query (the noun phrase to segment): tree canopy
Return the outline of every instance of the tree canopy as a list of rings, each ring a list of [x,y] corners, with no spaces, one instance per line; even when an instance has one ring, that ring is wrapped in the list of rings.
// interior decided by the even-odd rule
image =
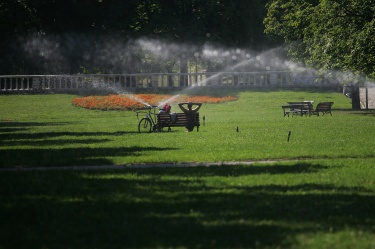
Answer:
[[[287,42],[291,44],[289,50],[290,54],[295,60],[302,61],[307,65],[316,68],[321,68],[333,70],[339,69],[349,71],[358,74],[364,74],[375,79],[375,2],[372,0],[306,0],[273,0],[267,5],[268,11],[267,15],[264,21],[265,25],[265,33],[280,36]]]
[[[197,0],[134,0],[130,1],[116,0],[1,0],[0,5],[0,74],[122,73],[155,72],[173,72],[179,66],[182,73],[187,71],[189,61],[197,63],[207,46],[227,48],[232,51],[244,49],[261,52],[285,43],[289,45],[289,55],[292,59],[318,69],[343,70],[369,76],[375,78],[375,2],[371,0],[210,0],[203,1]],[[207,71],[220,69],[212,65],[213,61],[209,61],[206,65],[201,60],[200,65],[205,66]],[[233,55],[222,59],[230,61],[237,56],[236,51]]]
[[[246,0],[209,0],[205,1],[193,0],[178,0],[174,1],[160,0],[134,0],[130,1],[116,0],[2,0],[0,4],[0,32],[2,39],[0,43],[0,74],[30,74],[53,73],[105,72],[118,73],[140,71],[135,62],[142,62],[152,63],[152,57],[146,57],[142,49],[134,46],[136,40],[142,38],[161,40],[175,44],[191,44],[196,47],[201,47],[208,43],[222,46],[243,47],[260,51],[271,47],[274,43],[264,32],[263,20],[266,14],[265,2],[261,0],[250,1]],[[187,57],[195,55],[187,53]]]

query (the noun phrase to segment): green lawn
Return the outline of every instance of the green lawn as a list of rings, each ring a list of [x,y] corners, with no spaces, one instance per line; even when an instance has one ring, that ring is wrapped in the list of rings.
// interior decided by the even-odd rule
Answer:
[[[186,133],[183,128],[174,128],[172,132],[138,134],[136,114],[129,111],[94,111],[73,107],[70,102],[75,95],[0,95],[1,110],[0,115],[0,168],[29,168],[33,166],[106,165],[119,165],[118,169],[72,170],[0,171],[0,249],[17,248],[274,248],[368,248],[375,249],[375,156],[374,113],[352,112],[350,100],[338,92],[302,90],[273,90],[233,91],[240,98],[236,102],[204,105],[199,113],[207,119],[198,132]],[[281,106],[287,102],[301,100],[334,101],[332,115],[305,117],[283,117]],[[287,159],[274,163],[256,163],[252,165],[227,165],[207,167],[128,168],[121,165],[161,162],[219,162],[266,159]],[[292,131],[291,140],[287,142],[288,131]],[[172,111],[177,111],[177,106],[173,104]]]
[[[205,123],[198,132],[185,133],[184,128],[174,128],[172,132],[141,134],[137,132],[138,121],[133,111],[95,111],[74,107],[70,101],[76,96],[70,95],[15,95],[1,96],[0,132],[2,156],[0,162],[1,168],[39,166],[131,164],[161,162],[180,162],[193,161],[200,162],[296,158],[362,158],[373,157],[375,144],[373,129],[374,115],[361,115],[350,113],[350,100],[341,94],[332,92],[281,91],[238,91],[239,101],[222,104],[206,104],[200,109],[201,117],[205,116]],[[334,101],[333,116],[291,117],[283,117],[281,105],[289,101],[307,100],[313,100],[317,103],[323,101]],[[290,130],[292,134],[288,144],[287,137]],[[171,111],[177,111],[178,107],[174,105]],[[235,132],[238,126],[239,132]]]

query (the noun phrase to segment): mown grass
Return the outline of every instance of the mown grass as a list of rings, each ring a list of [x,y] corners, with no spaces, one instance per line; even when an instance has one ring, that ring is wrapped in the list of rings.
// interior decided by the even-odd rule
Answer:
[[[302,248],[375,248],[375,170],[373,122],[375,115],[350,111],[350,100],[336,92],[276,90],[270,91],[231,91],[241,98],[236,102],[203,106],[200,112],[207,120],[198,132],[186,133],[183,128],[174,128],[172,132],[137,134],[137,117],[131,112],[93,111],[73,107],[70,102],[74,95],[0,95],[1,108],[0,127],[1,151],[0,168],[28,168],[34,166],[93,165],[119,165],[119,170],[64,170],[0,171],[0,248]],[[334,101],[333,116],[284,118],[281,107],[286,101],[307,100]],[[264,164],[200,167],[134,168],[120,167],[124,165],[158,162],[208,162],[264,159],[297,159],[290,161]],[[292,131],[291,140],[287,142],[287,132]]]
[[[137,132],[138,119],[132,111],[95,111],[74,107],[70,102],[74,95],[18,95],[0,96],[2,107],[0,130],[2,156],[0,160],[0,167],[6,168],[12,167],[79,165],[127,164],[194,161],[199,162],[293,158],[318,158],[373,157],[375,143],[373,129],[374,115],[358,115],[350,112],[350,100],[341,94],[333,92],[281,91],[257,91],[238,91],[239,101],[222,104],[205,104],[201,110],[201,117],[205,116],[205,125],[203,121],[199,132],[186,133],[184,128],[174,128],[172,132],[141,134]],[[295,101],[313,99],[316,103],[322,101],[334,101],[333,116],[309,117],[283,117],[281,105],[289,101]],[[291,131],[291,140],[287,143],[287,135]],[[174,105],[171,110],[176,112],[178,107]],[[235,132],[238,126],[239,132]]]
[[[257,164],[250,166],[226,166],[175,168],[154,168],[88,171],[82,170],[1,172],[0,191],[0,248],[338,248],[375,248],[375,212],[374,159],[327,159],[297,162],[266,164]]]

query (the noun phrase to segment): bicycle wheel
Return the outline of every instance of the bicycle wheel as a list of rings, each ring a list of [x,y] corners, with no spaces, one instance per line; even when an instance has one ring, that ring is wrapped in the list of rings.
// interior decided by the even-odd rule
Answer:
[[[148,133],[152,131],[152,125],[151,121],[147,118],[144,118],[140,120],[138,127],[138,131],[141,133],[145,133],[149,132]]]

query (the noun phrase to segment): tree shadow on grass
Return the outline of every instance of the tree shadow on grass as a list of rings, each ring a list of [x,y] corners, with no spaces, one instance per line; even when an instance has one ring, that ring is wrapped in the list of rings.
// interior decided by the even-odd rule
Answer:
[[[375,110],[361,110],[353,111],[352,109],[350,113],[349,111],[350,114],[361,115],[369,117],[375,117]]]
[[[53,132],[31,133],[17,133],[13,134],[13,132],[24,131],[28,130],[30,127],[51,126],[58,126],[76,124],[80,122],[23,122],[1,121],[0,119],[0,139],[37,139],[50,138],[64,136],[74,136],[78,137],[83,136],[119,136],[131,133],[137,133],[135,132],[126,132],[122,131],[114,132]]]
[[[23,139],[19,140],[12,140],[2,141],[2,146],[58,146],[72,144],[87,144],[102,143],[112,141],[109,139],[99,139],[90,138],[86,139],[67,139],[49,140],[45,139],[41,140],[27,140]]]
[[[17,134],[12,133],[0,134],[0,139],[3,140],[11,139],[12,140],[25,140],[30,139],[28,140],[37,139],[48,139],[66,136],[75,137],[80,137],[101,136],[122,136],[128,134],[134,134],[139,132],[116,131],[118,132],[52,132],[30,133],[15,133]],[[72,140],[72,143],[74,143],[74,140]]]
[[[4,134],[0,134],[0,138],[5,137],[7,137],[8,133],[23,131],[25,131],[32,127],[54,126],[59,126],[64,125],[71,124],[71,122],[20,122],[8,121],[0,120],[0,133],[6,133]],[[9,134],[9,136],[13,136],[17,134]]]
[[[327,234],[348,230],[366,233],[373,233],[375,198],[373,191],[361,188],[312,183],[291,185],[269,184],[251,185],[251,178],[241,184],[225,184],[237,179],[222,173],[217,174],[218,167],[197,168],[178,168],[183,173],[177,174],[169,169],[153,169],[110,171],[7,172],[7,180],[0,183],[0,190],[2,201],[0,213],[5,218],[0,226],[4,232],[0,234],[0,238],[6,248],[23,247],[51,247],[55,246],[77,248],[215,248],[290,248],[298,235]],[[234,170],[243,171],[248,175],[261,174],[260,170],[249,166],[231,166]],[[221,177],[222,184],[213,184],[206,180],[206,176]],[[24,188],[16,186],[25,186],[24,181],[27,177],[28,188]],[[305,176],[296,172],[300,178]],[[319,171],[325,167],[317,167]],[[24,234],[20,239],[19,234]]]
[[[59,132],[37,132],[39,133],[26,132],[30,127],[43,126],[56,126],[65,125],[71,123],[57,122],[0,122],[0,136],[1,146],[8,147],[2,150],[0,161],[0,168],[40,166],[58,166],[81,165],[110,165],[114,162],[109,158],[114,157],[139,156],[148,151],[164,151],[171,150],[171,148],[162,148],[150,146],[148,147],[137,147],[139,146],[108,148],[109,147],[97,148],[93,145],[110,141],[115,137],[120,137],[129,134],[138,133],[136,132],[126,132],[122,131],[110,132],[73,132],[69,131]],[[85,147],[75,146],[71,146],[76,144],[81,145],[86,145]],[[58,146],[65,146],[59,149]]]
[[[267,174],[272,175],[289,174],[314,173],[327,168],[327,167],[322,165],[300,162],[290,165],[285,165],[278,163],[265,164],[263,163],[259,164],[247,165],[228,165],[206,167],[208,166],[187,167],[184,171],[179,167],[157,168],[159,167],[149,168],[138,172],[139,175],[158,174],[162,171],[164,175],[179,176],[192,176],[205,177],[216,176],[233,177],[237,177],[245,175],[258,175]],[[199,168],[199,170],[195,170],[195,168]]]
[[[8,121],[0,120],[0,127],[24,127],[43,126],[58,126],[62,125],[71,124],[71,122],[22,122]]]
[[[69,123],[63,122],[20,122],[8,121],[0,120],[0,133],[8,133],[22,131],[28,130],[29,127],[46,126],[58,126],[67,124]]]
[[[112,165],[113,161],[108,158],[120,156],[122,157],[131,156],[139,156],[148,151],[167,151],[172,149],[170,148],[154,147],[145,147],[131,146],[133,147],[99,148],[87,148],[89,147],[81,148],[80,147],[74,148],[64,148],[60,149],[50,148],[42,149],[44,148],[26,149],[7,149],[2,151],[2,155],[0,159],[0,167],[5,168],[39,166],[57,166],[80,165]]]
[[[52,146],[70,144],[90,144],[94,143],[107,142],[111,140],[107,139],[98,139],[94,138],[76,139],[53,139],[66,136],[71,137],[87,137],[105,135],[111,136],[109,135],[119,136],[125,134],[122,132],[111,133],[89,132],[49,132],[31,133],[23,132],[28,130],[31,126],[55,126],[64,125],[68,123],[54,122],[50,123],[48,122],[44,123],[34,122],[0,122],[0,140],[2,146]]]

